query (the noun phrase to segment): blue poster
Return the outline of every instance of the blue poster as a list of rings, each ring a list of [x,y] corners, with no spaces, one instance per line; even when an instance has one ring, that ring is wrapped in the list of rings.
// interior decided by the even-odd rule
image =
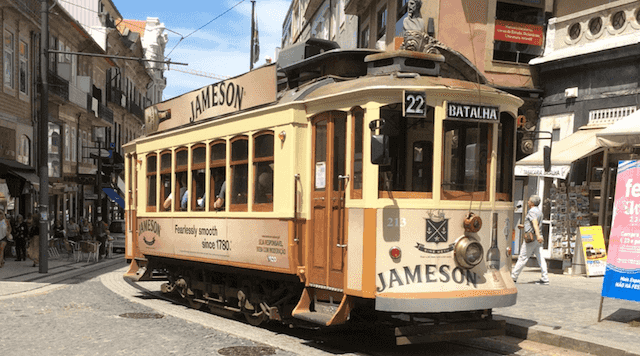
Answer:
[[[612,226],[610,235],[608,256],[602,291],[602,296],[606,297],[640,302],[640,161],[632,160],[630,161],[619,161],[614,204]]]

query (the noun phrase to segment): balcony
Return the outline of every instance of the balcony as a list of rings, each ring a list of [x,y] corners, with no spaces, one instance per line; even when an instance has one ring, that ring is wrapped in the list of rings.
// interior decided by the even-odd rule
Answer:
[[[48,70],[48,74],[47,76],[49,92],[69,102],[69,82],[63,78],[52,72]]]
[[[640,17],[638,13],[637,2],[633,1],[622,2],[618,1],[563,16],[549,19],[544,53],[542,57],[533,59],[530,63],[534,65],[559,60],[566,59],[588,54],[636,44],[640,31]]]
[[[123,91],[120,89],[115,87],[111,87],[110,90],[107,90],[107,101],[124,107],[123,102]]]
[[[141,119],[144,119],[144,111],[142,108],[132,101],[130,101],[129,106],[129,112]]]
[[[99,118],[100,118],[112,125],[113,125],[114,121],[113,111],[109,108],[101,103],[98,103],[98,114]]]

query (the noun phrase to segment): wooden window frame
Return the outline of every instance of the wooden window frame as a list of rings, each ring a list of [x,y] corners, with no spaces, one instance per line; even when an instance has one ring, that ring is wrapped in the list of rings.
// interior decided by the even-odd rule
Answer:
[[[354,189],[355,175],[355,160],[356,126],[356,113],[362,112],[362,153],[361,151],[362,157],[362,170],[360,173],[363,179],[364,177],[363,173],[364,171],[364,136],[365,130],[364,123],[365,119],[364,118],[366,110],[358,106],[351,109],[350,113],[351,119],[351,126],[352,130],[351,137],[351,174],[350,195],[351,199],[362,199],[363,196],[362,187],[359,189]],[[362,184],[364,184],[364,179],[362,180]]]
[[[254,134],[252,138],[254,143],[253,146],[253,161],[252,163],[254,168],[253,171],[253,179],[250,183],[254,187],[258,179],[256,167],[258,163],[271,162],[275,166],[274,154],[275,148],[275,141],[273,147],[272,145],[273,151],[271,152],[271,156],[263,157],[256,157],[256,146],[255,142],[258,137],[268,135],[272,136],[272,140],[275,140],[274,132],[270,130],[265,130]],[[275,187],[273,185],[273,176],[275,173],[275,168],[272,171],[272,196],[271,203],[256,203],[256,189],[254,188],[253,197],[252,211],[265,212],[269,212],[273,211],[273,191]]]
[[[225,175],[224,179],[226,182],[226,174],[227,144],[226,140],[215,140],[209,144],[210,153],[209,166],[210,177],[209,194],[209,211],[215,211],[214,204],[217,198],[217,195],[215,189],[215,184],[214,175],[210,173],[212,169],[223,167],[225,168]],[[225,158],[219,159],[214,160],[212,154],[213,150],[211,149],[215,146],[220,144],[224,145]],[[225,208],[226,206],[226,195],[225,197]]]
[[[188,183],[189,161],[188,157],[189,151],[188,147],[182,146],[174,150],[175,164],[174,173],[172,177],[174,187],[175,187],[174,201],[175,211],[188,211],[189,205],[187,201],[187,208],[184,210],[181,209],[181,202],[182,196],[180,196],[180,189],[179,182],[177,178],[179,173],[183,173],[188,176],[184,179],[187,183],[187,190],[188,188]],[[178,166],[178,154],[186,150],[187,157],[186,164]]]
[[[495,201],[504,201],[508,202],[513,200],[513,189],[515,165],[515,151],[516,139],[515,134],[516,118],[508,112],[500,112],[500,120],[498,124],[498,137],[500,137],[500,130],[503,125],[503,118],[511,120],[511,132],[502,132],[502,138],[504,139],[506,134],[511,134],[510,139],[510,147],[511,151],[509,156],[510,160],[509,164],[510,174],[506,174],[498,169],[498,165],[504,156],[500,149],[506,146],[502,142],[498,142],[497,157],[496,177],[494,181],[496,185],[495,190]],[[498,177],[502,175],[506,176],[510,181],[506,192],[501,192],[501,188],[498,184],[499,182],[505,184]],[[502,164],[502,168],[504,171],[504,164]]]
[[[165,194],[165,190],[164,185],[162,181],[162,175],[168,174],[170,178],[170,183],[173,179],[171,174],[172,168],[172,164],[170,163],[168,168],[162,169],[162,158],[164,155],[168,155],[172,158],[173,151],[169,150],[163,150],[159,156],[160,168],[158,171],[159,176],[157,180],[157,184],[160,184],[160,194],[158,200],[160,203],[161,209],[163,209],[164,200],[166,199]],[[169,187],[169,191],[171,191],[171,187]],[[170,209],[165,211],[170,211]]]
[[[190,169],[192,178],[191,179],[191,183],[192,191],[190,192],[191,200],[191,211],[205,211],[205,204],[201,207],[197,206],[197,201],[198,197],[196,195],[197,192],[196,187],[196,176],[194,172],[201,169],[206,172],[206,167],[207,163],[206,154],[206,145],[203,143],[198,143],[191,147],[191,165]],[[205,156],[203,162],[199,163],[194,162],[195,158],[194,151],[202,147],[205,151]],[[204,194],[203,198],[206,202],[206,173],[203,182],[205,185],[203,188]]]
[[[490,197],[491,181],[491,168],[490,170],[493,154],[493,131],[495,123],[493,122],[480,122],[480,124],[488,124],[487,136],[489,137],[486,138],[488,143],[487,147],[486,178],[486,186],[485,191],[468,192],[456,190],[447,190],[442,187],[441,192],[441,200],[485,201],[489,201]],[[442,127],[442,145],[445,145],[445,137],[446,131],[444,127],[447,120],[444,120]],[[444,148],[443,146],[441,158],[441,165],[445,165],[444,159],[445,160]],[[444,180],[444,176],[445,170],[442,168],[441,177],[441,187]],[[449,120],[453,122],[458,120]]]
[[[246,165],[248,174],[249,162],[249,152],[247,152],[247,159],[243,160],[233,161],[233,143],[242,140],[247,140],[247,147],[249,143],[249,137],[246,135],[240,135],[236,136],[229,141],[231,152],[229,159],[229,166],[230,180],[227,185],[227,189],[230,197],[228,203],[230,211],[243,212],[248,211],[248,204],[249,198],[248,193],[249,183],[249,178],[247,175],[247,203],[241,204],[233,204],[233,197],[230,196],[233,192],[234,176],[234,171],[237,167],[242,165]]]
[[[146,202],[147,200],[146,212],[154,212],[157,210],[158,198],[157,194],[158,174],[158,155],[155,153],[147,154],[146,159],[147,168],[146,169],[146,184],[147,188],[146,193],[147,197]],[[155,176],[156,180],[156,184],[153,188],[156,193],[156,199],[155,204],[149,205],[150,180],[150,176]],[[151,157],[155,157],[155,166],[152,172],[149,171],[149,161]]]

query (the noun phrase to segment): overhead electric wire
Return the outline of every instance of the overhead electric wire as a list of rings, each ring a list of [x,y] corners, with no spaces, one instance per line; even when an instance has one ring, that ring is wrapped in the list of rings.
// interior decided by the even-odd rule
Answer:
[[[172,49],[165,57],[166,59],[182,41],[190,36],[196,32],[200,30],[219,18],[227,13],[245,1],[246,0],[242,0],[221,14],[217,16],[202,26],[188,34],[187,36],[181,37],[181,38]]]

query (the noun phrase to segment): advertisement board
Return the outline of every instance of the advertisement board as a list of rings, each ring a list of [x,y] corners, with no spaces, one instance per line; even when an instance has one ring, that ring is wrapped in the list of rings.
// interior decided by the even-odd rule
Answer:
[[[633,160],[619,161],[616,185],[612,225],[609,242],[608,258],[601,296],[613,298],[636,301],[640,301],[640,161]]]
[[[605,244],[601,226],[581,226],[579,229],[579,237],[582,243],[582,252],[586,262],[586,272],[587,276],[601,276],[605,274],[607,259]]]
[[[536,46],[542,46],[543,42],[543,27],[538,25],[526,24],[500,20],[495,20],[495,27],[494,40],[499,41],[521,43]]]

